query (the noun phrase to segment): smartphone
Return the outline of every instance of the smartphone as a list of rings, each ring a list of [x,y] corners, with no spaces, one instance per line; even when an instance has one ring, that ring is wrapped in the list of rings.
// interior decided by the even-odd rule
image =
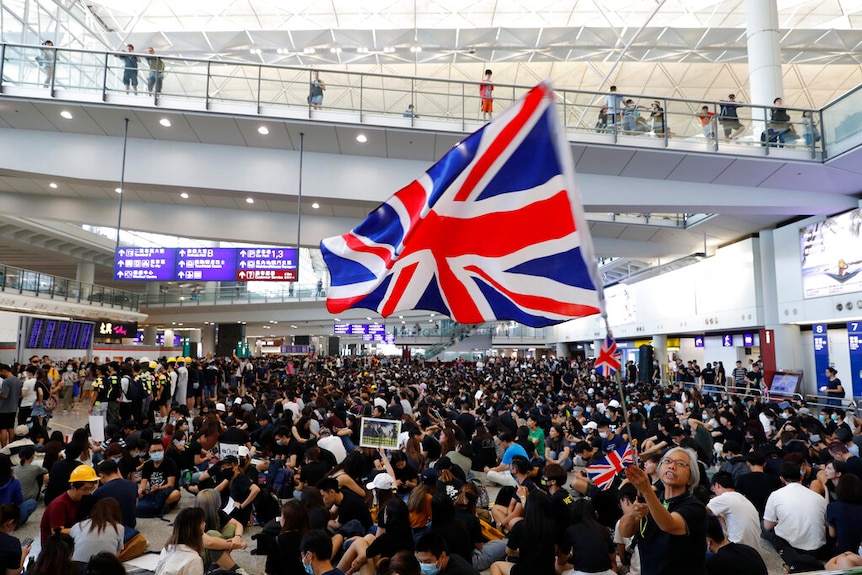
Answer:
[[[21,544],[22,548],[25,548],[33,544],[34,539],[29,537],[25,539],[24,539]]]

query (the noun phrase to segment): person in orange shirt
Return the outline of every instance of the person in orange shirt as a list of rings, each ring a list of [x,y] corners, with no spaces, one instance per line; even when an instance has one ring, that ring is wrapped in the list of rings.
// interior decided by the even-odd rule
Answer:
[[[480,85],[481,109],[483,120],[489,120],[492,118],[493,110],[493,93],[494,87],[491,81],[492,74],[492,70],[486,69],[483,81]]]

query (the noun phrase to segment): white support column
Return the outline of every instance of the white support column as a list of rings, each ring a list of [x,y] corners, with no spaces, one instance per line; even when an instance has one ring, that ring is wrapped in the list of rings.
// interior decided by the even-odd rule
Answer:
[[[602,339],[598,339],[593,341],[593,349],[591,353],[585,354],[589,357],[597,358],[601,350],[604,340]]]
[[[148,325],[144,327],[144,345],[151,346],[156,346],[157,331],[157,327],[154,325]],[[154,357],[150,359],[155,359]]]
[[[81,300],[86,301],[90,296],[92,292],[92,284],[94,283],[95,273],[95,264],[92,262],[81,262],[77,264],[76,271],[76,280],[82,284],[88,284],[81,286]]]
[[[782,323],[779,308],[777,293],[777,284],[775,264],[775,242],[773,230],[760,230],[759,235],[759,252],[755,254],[759,270],[760,281],[756,283],[759,293],[757,299],[758,305],[763,305],[763,321],[765,329],[769,329],[774,331],[776,370],[799,370],[804,366],[804,361],[800,326]]]
[[[567,344],[564,342],[556,342],[556,357],[560,360],[569,358],[568,348]]]
[[[780,38],[777,5],[776,0],[746,0],[747,30],[747,45],[749,70],[750,104],[770,108],[775,98],[783,96],[782,62],[779,42]],[[764,129],[764,109],[751,109],[753,124],[752,129],[755,136],[759,135]]]
[[[667,339],[667,335],[652,335],[652,343],[654,351],[654,359],[658,361],[662,380],[668,380],[667,366],[668,362]]]

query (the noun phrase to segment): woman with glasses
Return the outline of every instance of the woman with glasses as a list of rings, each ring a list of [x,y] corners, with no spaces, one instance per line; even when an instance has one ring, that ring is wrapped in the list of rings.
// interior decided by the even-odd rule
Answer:
[[[692,488],[699,483],[700,475],[695,451],[677,446],[667,451],[659,462],[659,478],[665,490],[660,497],[653,489],[648,474],[636,466],[629,466],[626,470],[626,476],[639,493],[638,499],[643,501],[632,504],[620,520],[620,533],[625,537],[635,537],[641,557],[642,575],[672,575],[683,573],[690,575],[705,575],[706,508],[703,502],[692,495]]]

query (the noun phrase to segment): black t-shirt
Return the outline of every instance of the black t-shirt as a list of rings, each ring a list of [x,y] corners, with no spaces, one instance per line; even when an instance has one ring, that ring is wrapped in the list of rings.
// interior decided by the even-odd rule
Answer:
[[[318,461],[316,462],[308,462],[302,466],[300,476],[303,482],[312,486],[317,485],[318,482],[325,477],[328,472],[333,468],[327,461]]]
[[[557,529],[563,530],[570,522],[570,514],[571,508],[574,502],[574,497],[565,489],[561,488],[551,494],[549,498],[551,506],[551,513],[556,523]]]
[[[245,445],[249,440],[249,433],[245,430],[234,427],[231,427],[221,434],[219,438],[219,442],[231,445]]]
[[[862,541],[862,505],[839,501],[828,503],[826,515],[826,524],[836,528],[837,536],[835,548],[830,552],[835,555],[848,551],[856,553]]]
[[[396,465],[394,468],[395,479],[404,482],[418,480],[419,475],[415,468],[408,464],[406,464],[403,468],[399,469]],[[402,493],[408,493],[413,489],[409,487],[404,487],[397,490]]]
[[[472,437],[476,427],[476,420],[475,416],[468,412],[461,412],[456,419],[456,423],[464,432],[468,440]]]
[[[739,477],[736,482],[735,489],[746,497],[754,506],[757,510],[762,520],[767,501],[770,494],[783,486],[782,482],[777,476],[761,472],[750,472]]]
[[[463,509],[456,508],[454,514],[455,518],[461,521],[465,526],[470,536],[470,542],[474,544],[479,543],[484,543],[484,538],[482,534],[482,528],[479,520],[477,516]]]
[[[433,436],[426,435],[422,441],[422,450],[427,452],[427,461],[435,461],[440,458],[442,452],[442,448],[439,442]]]
[[[661,530],[650,515],[641,520],[636,536],[641,559],[642,575],[678,575],[682,573],[689,575],[705,575],[706,538],[706,507],[702,502],[689,493],[665,501],[668,511],[682,516],[687,526],[687,533],[683,535],[672,535]]]
[[[20,541],[14,536],[4,533],[0,533],[0,565],[4,572],[9,569],[17,571],[21,564],[22,547]]]
[[[443,527],[432,522],[430,532],[440,535],[446,543],[446,547],[450,556],[458,555],[468,561],[472,561],[472,556],[473,546],[470,540],[470,535],[466,526],[458,520],[455,520]]]
[[[124,525],[132,528],[136,528],[136,511],[138,492],[138,488],[137,484],[130,480],[122,479],[116,479],[108,482],[98,488],[94,493],[95,498],[100,499],[111,497],[117,500],[120,507]]]
[[[72,460],[64,459],[54,463],[49,473],[49,481],[44,494],[44,499],[46,506],[55,498],[69,489],[69,479],[73,470],[82,463],[77,460]]]
[[[171,459],[166,458],[162,461],[160,466],[157,468],[152,460],[145,462],[142,471],[142,479],[147,479],[148,483],[148,488],[152,488],[161,487],[168,484],[168,478],[177,476],[178,472],[176,465]]]
[[[510,529],[507,547],[519,551],[518,560],[511,570],[512,575],[555,575],[555,546],[557,542],[553,540],[543,541],[541,545],[528,545],[527,536],[526,521],[522,520],[518,522]]]
[[[575,571],[599,572],[611,569],[610,555],[613,551],[613,544],[610,537],[603,537],[592,527],[584,523],[580,522],[571,525],[566,529],[564,538],[561,544],[561,550],[569,553],[571,562]]]
[[[478,575],[478,571],[472,566],[472,563],[457,555],[449,555],[448,563],[445,570],[441,575]]]
[[[305,573],[300,555],[300,543],[303,536],[297,532],[287,532],[278,535],[275,541],[268,550],[265,568],[265,572],[269,575],[305,575]]]
[[[707,575],[725,575],[731,573],[735,575],[768,575],[768,570],[761,556],[755,549],[743,544],[729,543],[720,549],[706,561]]]
[[[185,469],[196,469],[195,458],[201,455],[201,453],[203,450],[202,446],[199,441],[193,439],[188,445],[185,451],[186,458]]]
[[[400,551],[407,551],[412,553],[414,549],[414,545],[411,533],[398,534],[394,533],[384,532],[376,538],[366,549],[366,557],[386,557],[390,558]]]
[[[342,526],[353,519],[357,519],[367,531],[373,524],[370,512],[364,501],[355,493],[345,488],[340,491],[343,495],[342,501],[338,508],[338,521]]]

